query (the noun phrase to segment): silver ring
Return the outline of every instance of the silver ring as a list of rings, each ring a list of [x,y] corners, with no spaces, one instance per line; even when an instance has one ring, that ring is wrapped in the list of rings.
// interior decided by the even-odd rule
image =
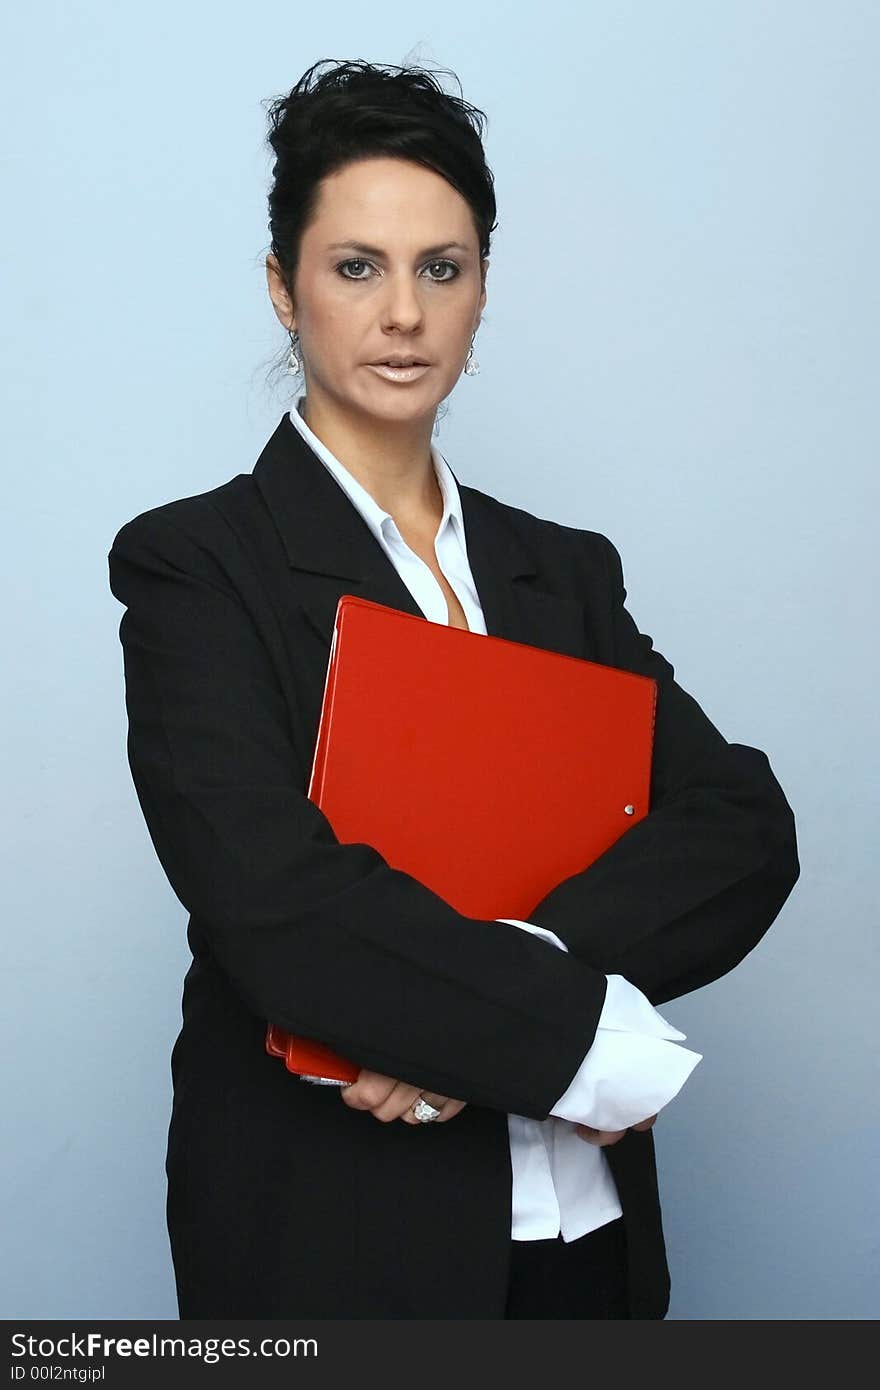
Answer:
[[[440,1109],[434,1107],[421,1096],[411,1108],[416,1119],[423,1123],[431,1122],[437,1119],[441,1112]]]

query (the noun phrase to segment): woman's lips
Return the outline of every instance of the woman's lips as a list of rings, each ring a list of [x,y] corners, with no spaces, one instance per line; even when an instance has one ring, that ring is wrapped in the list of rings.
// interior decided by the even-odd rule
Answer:
[[[430,364],[415,364],[404,367],[394,367],[379,363],[381,364],[366,364],[387,380],[404,383],[415,380],[424,374],[430,368]]]

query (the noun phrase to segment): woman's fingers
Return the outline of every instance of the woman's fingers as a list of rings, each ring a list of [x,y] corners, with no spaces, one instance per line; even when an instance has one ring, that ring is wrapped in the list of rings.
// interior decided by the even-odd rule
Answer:
[[[422,1124],[413,1113],[412,1108],[420,1097],[442,1112],[433,1123],[445,1121],[459,1113],[466,1103],[429,1091],[424,1091],[412,1085],[362,1068],[356,1081],[341,1089],[342,1099],[352,1108],[370,1111],[374,1117],[385,1123],[398,1119],[416,1125]]]
[[[579,1136],[589,1143],[602,1147],[612,1145],[616,1143],[626,1135],[627,1130],[612,1132],[599,1130],[578,1122],[575,1127]]]
[[[383,1104],[397,1084],[395,1079],[362,1068],[355,1082],[340,1089],[343,1102],[355,1109],[372,1111]]]
[[[447,1121],[460,1113],[466,1106],[466,1102],[454,1099],[448,1099],[442,1109],[442,1113],[434,1123],[441,1123]]]
[[[581,1123],[576,1123],[575,1128],[579,1136],[588,1142],[598,1146],[608,1146],[616,1143],[625,1136],[628,1130],[616,1131],[602,1131]],[[657,1118],[656,1114],[629,1127],[637,1131],[644,1131],[652,1127]]]
[[[437,1124],[446,1122],[461,1112],[466,1107],[466,1102],[453,1099],[448,1099],[431,1092],[418,1092],[416,1097],[420,1096],[436,1108],[440,1109],[441,1113],[432,1121],[428,1122]],[[400,1118],[408,1124],[419,1125],[426,1123],[417,1119],[410,1108]]]
[[[372,1110],[374,1117],[384,1122],[400,1119],[412,1119],[415,1123],[419,1122],[412,1113],[412,1107],[421,1096],[438,1109],[445,1105],[447,1098],[423,1091],[411,1084],[398,1081],[383,1104]]]
[[[344,1088],[343,1099],[353,1108],[369,1110],[375,1118],[383,1122],[389,1122],[399,1118],[412,1106],[421,1093],[415,1086],[381,1074],[362,1070],[356,1082],[350,1087]]]

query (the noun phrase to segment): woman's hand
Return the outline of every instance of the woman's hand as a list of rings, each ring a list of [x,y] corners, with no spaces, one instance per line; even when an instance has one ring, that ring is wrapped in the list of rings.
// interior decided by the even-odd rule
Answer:
[[[628,1133],[628,1129],[621,1131],[604,1131],[598,1130],[584,1124],[576,1123],[575,1128],[579,1137],[590,1143],[599,1146],[607,1146],[615,1144]],[[652,1127],[657,1118],[656,1114],[628,1128],[638,1131],[644,1131]]]
[[[374,1117],[384,1122],[400,1119],[407,1123],[419,1126],[425,1123],[418,1120],[412,1112],[412,1106],[420,1097],[442,1112],[432,1123],[442,1123],[454,1117],[465,1107],[466,1102],[452,1099],[362,1068],[356,1081],[340,1090],[344,1102],[352,1108],[370,1111]]]

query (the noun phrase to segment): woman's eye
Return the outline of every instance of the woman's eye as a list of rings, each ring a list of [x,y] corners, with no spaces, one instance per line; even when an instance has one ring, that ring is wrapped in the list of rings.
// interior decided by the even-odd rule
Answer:
[[[457,277],[460,272],[458,267],[454,262],[447,260],[440,260],[429,263],[429,268],[432,269],[436,267],[447,267],[454,273],[444,277],[444,280],[451,280]],[[429,278],[435,278],[433,275]]]
[[[437,276],[432,273],[428,278],[438,283],[446,283],[456,278],[460,273],[460,269],[454,262],[447,260],[436,260],[428,263],[426,269],[432,271],[445,268],[453,273],[441,276]],[[336,270],[342,274],[342,278],[354,280],[366,280],[369,276],[359,273],[349,273],[349,268],[369,267],[370,263],[360,258],[353,258],[341,263]]]

